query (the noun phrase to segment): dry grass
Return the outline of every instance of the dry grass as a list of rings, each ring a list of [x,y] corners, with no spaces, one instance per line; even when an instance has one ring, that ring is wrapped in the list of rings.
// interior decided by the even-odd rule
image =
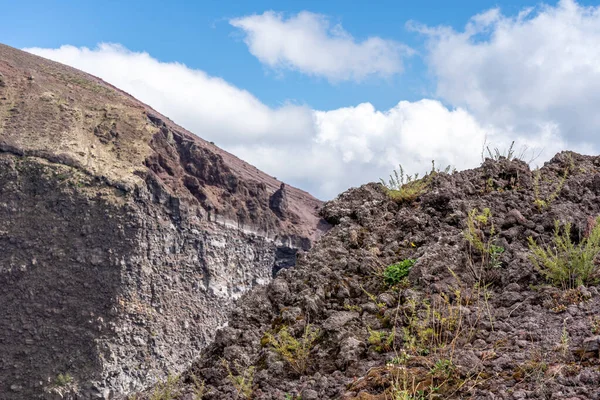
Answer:
[[[443,170],[435,166],[435,161],[432,161],[432,170],[420,179],[418,173],[413,175],[405,174],[403,167],[400,164],[398,170],[394,170],[387,181],[380,179],[380,181],[387,190],[388,197],[397,202],[411,202],[415,200],[420,196],[425,193],[433,176],[439,173],[449,173],[452,169],[450,165],[443,169]]]

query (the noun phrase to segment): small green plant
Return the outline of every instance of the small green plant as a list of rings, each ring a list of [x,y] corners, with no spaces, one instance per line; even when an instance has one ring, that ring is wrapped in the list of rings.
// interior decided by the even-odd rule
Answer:
[[[449,359],[440,359],[435,362],[434,366],[430,370],[430,374],[438,377],[449,378],[456,367],[453,362]]]
[[[166,380],[157,384],[154,390],[150,396],[150,400],[173,400],[177,398],[180,394],[179,385],[179,376],[173,375],[168,375]]]
[[[191,379],[193,384],[193,388],[194,400],[202,400],[203,398],[206,393],[206,389],[205,382],[194,375],[191,375]]]
[[[568,353],[570,340],[569,334],[568,332],[566,323],[567,319],[563,319],[563,327],[561,335],[561,339],[560,343],[557,347],[558,351],[559,349],[563,356],[564,357],[566,357]]]
[[[360,312],[362,310],[360,306],[356,305],[344,304],[344,309],[349,311]]]
[[[287,326],[282,327],[276,335],[269,333],[265,335],[267,342],[274,348],[276,352],[284,358],[295,372],[301,375],[305,373],[309,365],[309,361],[310,353],[314,346],[320,334],[320,330],[307,323],[301,339],[296,339],[293,335],[289,333]]]
[[[392,397],[385,396],[385,399],[391,398],[391,400],[425,400],[426,398],[424,389],[420,389],[421,382],[415,382],[415,377],[411,375],[407,368],[397,367],[392,365],[387,367],[391,373],[391,384],[388,394]]]
[[[387,183],[382,179],[379,181],[387,188],[387,192],[391,199],[398,202],[409,202],[413,201],[425,192],[428,182],[425,178],[419,180],[419,174],[417,173],[413,175],[405,175],[403,167],[399,164],[399,169],[393,171]]]
[[[533,183],[534,189],[534,205],[539,209],[537,210],[542,211],[550,206],[554,200],[558,197],[568,177],[570,172],[574,169],[574,162],[571,154],[568,154],[568,160],[569,164],[564,168],[562,175],[561,175],[555,188],[549,195],[544,198],[542,198],[540,191],[541,172],[538,168],[534,173],[534,179]]]
[[[574,289],[581,285],[589,284],[598,278],[598,267],[595,262],[595,258],[600,252],[600,217],[595,220],[595,224],[586,238],[585,236],[577,245],[571,240],[571,224],[567,222],[561,230],[559,221],[555,221],[555,227],[552,246],[540,247],[531,236],[529,238],[530,260],[541,274],[551,283],[564,289]]]
[[[459,305],[463,297],[462,293],[458,288],[453,294],[455,300],[451,301],[449,296],[444,293],[430,301],[426,299],[420,302],[412,299],[407,300],[404,310],[404,316],[407,324],[402,328],[404,348],[412,353],[419,355],[426,355],[433,351],[443,350],[447,347],[454,348],[456,342],[464,336],[463,315]]]
[[[464,236],[469,245],[468,252],[468,266],[471,273],[476,282],[481,282],[485,280],[485,274],[490,270],[501,267],[501,257],[505,250],[503,247],[495,244],[496,237],[497,233],[493,221],[491,210],[485,207],[481,213],[476,208],[469,212],[467,220],[467,228],[464,232]],[[481,259],[478,264],[473,260],[476,252]],[[486,236],[486,229],[488,232]]]
[[[487,157],[493,160],[498,161],[504,158],[509,161],[516,160],[526,161],[529,165],[541,155],[542,151],[540,148],[537,152],[537,154],[535,149],[531,149],[525,145],[520,148],[519,153],[515,153],[515,143],[513,140],[507,150],[501,150],[496,147],[492,150],[487,144],[487,139],[482,146],[481,156],[481,160],[483,163]]]
[[[59,373],[56,378],[54,384],[58,387],[63,387],[67,386],[73,382],[73,377],[68,373],[64,373],[66,374]]]
[[[384,280],[387,285],[392,286],[400,283],[409,273],[411,269],[417,261],[414,259],[406,259],[391,265],[386,268],[383,273]]]
[[[379,308],[380,312],[386,311],[385,310],[386,304],[378,301],[376,296],[373,294],[369,292],[361,286],[362,291],[366,294],[373,303]]]
[[[393,384],[391,392],[391,400],[425,400],[426,398],[424,391],[422,390],[415,391],[415,393],[410,393],[412,391],[401,388],[395,387],[397,386]]]
[[[374,350],[379,353],[390,351],[392,348],[395,336],[395,331],[390,332],[373,330],[367,326],[369,334],[368,343],[374,346]]]
[[[490,306],[490,300],[492,296],[492,293],[489,287],[490,283],[481,285],[478,281],[475,285],[476,292],[483,295],[483,300],[485,311],[488,316],[490,322],[491,330],[494,331],[494,320]]]
[[[484,193],[488,193],[493,191],[494,189],[494,181],[491,177],[487,179],[485,184]]]
[[[223,366],[227,372],[229,381],[230,381],[237,391],[235,399],[241,398],[246,399],[250,399],[252,396],[254,388],[254,379],[255,367],[250,365],[248,368],[241,368],[238,364],[235,369],[242,370],[241,374],[237,375],[232,372],[230,365],[228,361],[222,358],[221,362]]]

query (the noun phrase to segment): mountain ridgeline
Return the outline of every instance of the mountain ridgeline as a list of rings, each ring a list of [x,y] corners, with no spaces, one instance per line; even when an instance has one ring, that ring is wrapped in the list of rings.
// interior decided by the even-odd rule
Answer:
[[[294,265],[297,251],[307,251],[329,226],[317,213],[322,203],[303,191],[285,184],[179,127],[163,115],[99,79],[68,67],[0,44],[0,398],[4,400],[47,398],[113,398],[142,389],[171,373],[181,373],[213,338],[217,328],[226,324],[234,300],[253,287],[269,282],[277,271]]]

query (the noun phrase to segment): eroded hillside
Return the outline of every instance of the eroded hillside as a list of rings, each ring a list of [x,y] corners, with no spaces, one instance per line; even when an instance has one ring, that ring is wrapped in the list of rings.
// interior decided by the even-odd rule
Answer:
[[[322,216],[335,226],[294,268],[281,272],[272,283],[243,296],[232,313],[229,325],[218,332],[216,340],[190,370],[147,391],[146,397],[168,395],[172,398],[197,399],[359,399],[366,400],[413,399],[600,399],[598,260],[600,236],[600,158],[562,152],[535,173],[521,160],[486,160],[480,168],[451,174],[437,173],[428,176],[418,194],[390,196],[382,184],[369,184],[346,192],[324,206]],[[553,254],[558,247],[558,263],[573,269],[566,275],[535,266],[532,242]]]
[[[58,398],[67,392],[78,398],[112,398],[141,389],[166,376],[167,371],[183,371],[213,338],[217,327],[224,325],[232,301],[254,286],[267,283],[277,270],[294,265],[297,250],[307,250],[329,225],[317,215],[321,202],[304,192],[280,182],[230,154],[184,130],[159,113],[99,79],[82,72],[0,44],[0,311],[0,391],[2,399]]]

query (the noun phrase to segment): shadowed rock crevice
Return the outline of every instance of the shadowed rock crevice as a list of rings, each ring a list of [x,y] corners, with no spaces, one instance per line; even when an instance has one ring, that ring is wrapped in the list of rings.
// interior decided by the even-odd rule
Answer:
[[[272,276],[275,277],[279,271],[283,269],[290,268],[296,265],[296,257],[298,252],[298,248],[283,247],[281,246],[276,248],[275,259],[272,271]]]

